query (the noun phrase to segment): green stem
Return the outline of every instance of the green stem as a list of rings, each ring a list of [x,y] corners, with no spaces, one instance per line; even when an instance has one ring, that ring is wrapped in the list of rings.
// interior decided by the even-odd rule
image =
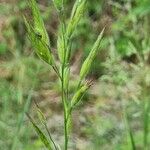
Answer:
[[[64,51],[64,56],[61,71],[62,71],[61,80],[61,84],[62,96],[62,100],[64,111],[64,140],[65,140],[64,142],[65,146],[64,144],[64,149],[67,150],[68,148],[68,134],[67,121],[68,123],[67,119],[68,113],[67,98],[66,89],[64,89],[64,71],[66,64],[66,51]],[[62,23],[62,27],[63,39],[65,50],[67,49],[67,45],[65,44],[67,44],[65,40],[65,34],[66,30],[65,17],[64,2],[64,0],[62,0],[63,9],[62,10],[59,15],[60,15],[60,22]]]
[[[65,150],[69,149],[68,148],[68,137],[67,122],[67,115],[68,117],[67,112],[67,105],[65,97],[65,93],[64,90],[65,92],[64,85],[64,64],[62,64],[62,82],[61,80],[62,86],[62,100],[64,111],[64,127],[65,141]]]

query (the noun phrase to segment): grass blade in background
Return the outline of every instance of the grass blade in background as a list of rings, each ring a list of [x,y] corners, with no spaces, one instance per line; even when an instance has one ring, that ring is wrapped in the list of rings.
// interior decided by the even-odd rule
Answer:
[[[26,100],[26,102],[24,106],[23,110],[20,115],[18,119],[18,122],[15,136],[13,141],[12,144],[11,150],[16,150],[17,143],[19,136],[19,135],[21,128],[22,124],[23,126],[23,122],[25,115],[25,113],[28,112],[28,111],[30,107],[32,97],[33,89],[34,89],[36,80],[34,79],[32,87],[28,94],[28,96]],[[36,74],[39,70],[39,66],[36,71]]]
[[[129,118],[126,108],[123,108],[123,117],[126,129],[127,136],[127,140],[131,142],[130,143],[132,150],[136,150],[136,147],[133,132],[132,134],[132,130],[129,122]]]
[[[144,110],[143,114],[144,124],[144,128],[143,135],[144,133],[143,137],[144,136],[143,140],[144,148],[146,150],[148,150],[148,142],[149,128],[149,117],[150,107],[150,103],[149,99],[145,99],[144,104]]]
[[[31,89],[30,91],[27,99],[25,105],[21,114],[19,117],[18,122],[16,133],[15,135],[11,149],[12,150],[16,150],[18,139],[21,127],[22,127],[23,122],[25,115],[25,114],[29,109],[31,102],[32,94],[33,90]]]

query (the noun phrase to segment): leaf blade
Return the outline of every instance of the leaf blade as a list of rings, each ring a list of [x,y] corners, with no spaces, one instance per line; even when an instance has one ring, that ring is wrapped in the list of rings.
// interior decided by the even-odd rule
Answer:
[[[48,150],[52,150],[52,146],[51,145],[47,138],[41,130],[36,124],[33,120],[29,115],[29,114],[26,113],[26,114],[33,126],[36,132],[40,138],[42,142]]]

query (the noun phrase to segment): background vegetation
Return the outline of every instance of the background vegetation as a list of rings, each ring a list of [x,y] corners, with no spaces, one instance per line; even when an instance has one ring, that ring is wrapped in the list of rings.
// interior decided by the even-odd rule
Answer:
[[[69,143],[70,149],[77,150],[108,150],[128,150],[133,149],[144,150],[148,150],[150,146],[149,123],[150,99],[150,40],[149,36],[150,32],[150,0],[88,0],[88,8],[85,16],[81,21],[79,26],[73,38],[73,43],[72,70],[73,74],[71,84],[73,89],[80,68],[79,67],[82,62],[79,58],[85,58],[89,52],[95,39],[105,25],[107,26],[102,44],[102,51],[95,60],[90,74],[88,78],[93,80],[94,83],[92,87],[84,97],[84,101],[77,108],[73,115],[73,132],[71,142]],[[27,37],[21,13],[28,13],[30,18],[30,12],[26,0],[1,0],[0,3],[0,92],[0,150],[31,150],[35,149],[39,150],[43,149],[43,145],[35,132],[25,114],[26,110],[36,119],[36,112],[33,100],[36,100],[47,118],[48,126],[54,137],[59,143],[63,143],[63,132],[62,127],[63,123],[62,112],[63,112],[60,99],[60,95],[59,82],[49,67],[39,60],[33,51],[29,41]],[[39,4],[51,42],[54,53],[56,50],[56,40],[58,25],[58,17],[51,0],[38,0]],[[67,12],[69,17],[74,1],[67,0]]]

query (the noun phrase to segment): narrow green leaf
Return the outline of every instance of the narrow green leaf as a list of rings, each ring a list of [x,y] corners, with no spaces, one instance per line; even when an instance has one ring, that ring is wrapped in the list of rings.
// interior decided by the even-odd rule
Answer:
[[[148,142],[149,128],[149,122],[150,118],[149,117],[150,107],[150,103],[149,99],[145,99],[144,104],[144,111],[143,109],[144,112],[143,113],[144,117],[143,115],[144,122],[143,120],[144,124],[144,140],[143,138],[144,142],[143,140],[144,144],[144,148],[147,149],[148,147]]]
[[[26,102],[24,106],[23,110],[20,115],[18,119],[18,121],[16,133],[14,138],[13,139],[11,150],[16,150],[17,145],[20,131],[22,126],[24,122],[25,113],[28,111],[31,103],[31,101],[33,89],[31,89],[28,94],[28,96],[26,100]]]
[[[132,130],[129,123],[129,118],[125,108],[124,109],[123,111],[124,115],[124,120],[126,127],[127,135],[127,139],[130,140],[130,145],[131,143],[132,150],[136,150],[136,148],[133,132],[132,134]]]
[[[35,103],[38,115],[39,118],[41,122],[44,126],[49,136],[49,138],[56,150],[57,150],[57,147],[52,137],[50,132],[49,131],[48,126],[47,128],[46,118],[38,105],[36,101],[34,101]]]
[[[46,123],[46,119],[44,115],[40,109],[38,107],[37,110],[38,116],[42,124],[45,125]]]
[[[93,61],[97,53],[100,48],[101,39],[102,39],[104,31],[105,28],[104,28],[98,37],[93,47],[88,56],[84,62],[81,68],[80,73],[80,78],[82,81],[84,77],[85,78],[87,75],[89,71]]]
[[[52,147],[46,136],[44,134],[40,129],[29,115],[28,113],[27,115],[33,126],[36,132],[45,146],[48,150],[52,150]]]

